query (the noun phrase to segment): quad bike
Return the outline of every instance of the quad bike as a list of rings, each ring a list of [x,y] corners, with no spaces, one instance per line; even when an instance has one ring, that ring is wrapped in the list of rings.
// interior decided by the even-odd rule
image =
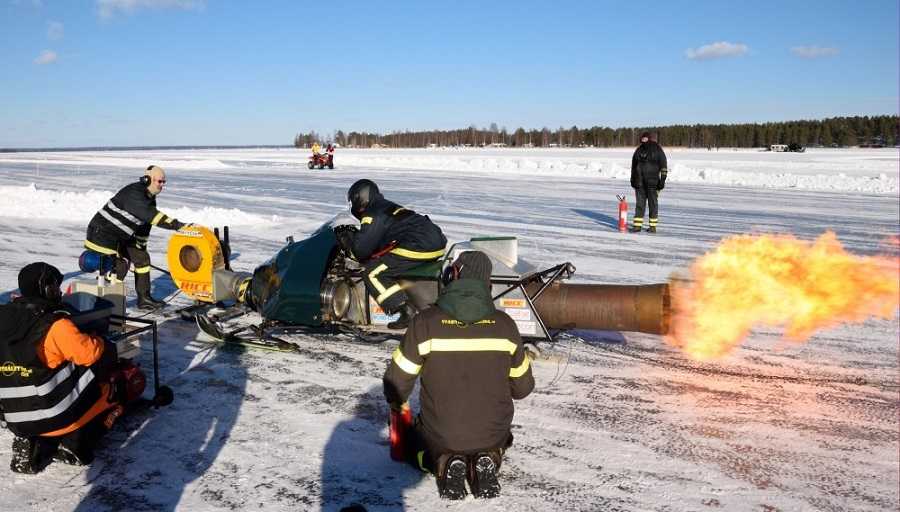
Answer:
[[[309,157],[309,160],[307,165],[308,169],[313,169],[317,167],[320,169],[324,169],[326,166],[330,169],[334,169],[333,154],[327,153],[324,154],[320,153],[318,154],[314,154]]]

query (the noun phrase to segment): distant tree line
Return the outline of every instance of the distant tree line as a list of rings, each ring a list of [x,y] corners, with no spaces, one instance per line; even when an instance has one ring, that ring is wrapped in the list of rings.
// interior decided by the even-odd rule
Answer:
[[[319,134],[314,131],[297,134],[294,139],[294,147],[309,147],[314,142],[334,142],[345,147],[370,147],[376,144],[396,148],[409,148],[435,146],[483,146],[498,145],[516,147],[617,147],[637,145],[640,133],[646,130],[657,133],[661,144],[668,146],[697,147],[766,147],[772,144],[798,143],[804,146],[895,146],[900,138],[900,117],[884,115],[880,116],[861,116],[765,123],[723,124],[706,124],[613,128],[596,126],[590,128],[560,127],[554,130],[547,128],[526,130],[520,127],[511,132],[493,122],[488,128],[478,128],[473,125],[465,129],[421,131],[395,131],[386,134],[339,130],[329,135]]]

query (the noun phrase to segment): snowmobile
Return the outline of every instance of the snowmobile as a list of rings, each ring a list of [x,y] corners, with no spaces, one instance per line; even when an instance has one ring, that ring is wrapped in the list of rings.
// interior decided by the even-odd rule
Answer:
[[[334,169],[333,154],[328,153],[326,154],[318,153],[320,154],[314,154],[309,157],[309,160],[307,165],[308,169],[313,169],[317,167],[320,169],[324,169],[326,166],[330,169]]]
[[[272,332],[290,330],[305,332],[350,331],[364,338],[375,333],[400,334],[386,327],[396,318],[381,309],[364,285],[363,267],[339,247],[334,232],[334,227],[357,222],[345,213],[325,223],[304,240],[294,241],[292,236],[277,254],[250,273],[232,271],[228,264],[229,242],[218,238],[218,232],[202,226],[192,226],[179,231],[170,238],[167,257],[172,279],[183,293],[210,307],[197,313],[196,320],[202,331],[216,339],[237,341],[236,333],[226,331],[222,325],[226,320],[251,312],[257,312],[263,321],[251,329],[258,343],[272,344]],[[668,330],[670,301],[668,284],[631,285],[564,284],[577,270],[569,261],[542,270],[519,258],[517,239],[511,236],[475,237],[453,244],[442,259],[425,263],[407,272],[400,281],[413,304],[420,310],[435,302],[443,286],[440,278],[443,271],[460,253],[470,250],[481,250],[491,259],[493,266],[491,281],[495,305],[513,318],[523,338],[532,342],[551,341],[558,332],[572,328],[627,331],[663,334]],[[276,345],[284,341],[275,338]]]

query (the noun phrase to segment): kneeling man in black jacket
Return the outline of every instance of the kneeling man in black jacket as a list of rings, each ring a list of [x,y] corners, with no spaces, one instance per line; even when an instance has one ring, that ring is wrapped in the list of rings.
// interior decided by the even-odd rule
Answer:
[[[462,499],[467,495],[466,482],[476,498],[498,497],[500,490],[497,474],[504,451],[512,444],[511,424],[514,412],[513,400],[525,398],[534,389],[534,380],[519,332],[514,322],[506,313],[495,309],[490,292],[491,261],[483,252],[469,251],[459,256],[449,274],[455,278],[442,292],[436,304],[413,317],[401,344],[395,351],[384,377],[384,394],[393,409],[403,407],[413,389],[416,379],[421,377],[421,411],[406,443],[406,460],[416,467],[436,475],[440,496],[449,499]]]

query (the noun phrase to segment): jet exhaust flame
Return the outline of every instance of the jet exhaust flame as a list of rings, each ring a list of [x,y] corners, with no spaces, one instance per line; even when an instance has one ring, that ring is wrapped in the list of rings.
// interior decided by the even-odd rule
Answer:
[[[704,360],[723,356],[739,345],[752,328],[764,326],[785,327],[784,338],[793,341],[804,341],[816,331],[848,322],[860,322],[872,317],[893,318],[900,304],[900,259],[896,256],[859,257],[846,251],[833,232],[828,231],[812,243],[787,235],[740,235],[724,239],[715,250],[693,261],[687,280],[675,279],[670,283],[672,296],[672,325],[666,341],[681,348],[695,359]]]

